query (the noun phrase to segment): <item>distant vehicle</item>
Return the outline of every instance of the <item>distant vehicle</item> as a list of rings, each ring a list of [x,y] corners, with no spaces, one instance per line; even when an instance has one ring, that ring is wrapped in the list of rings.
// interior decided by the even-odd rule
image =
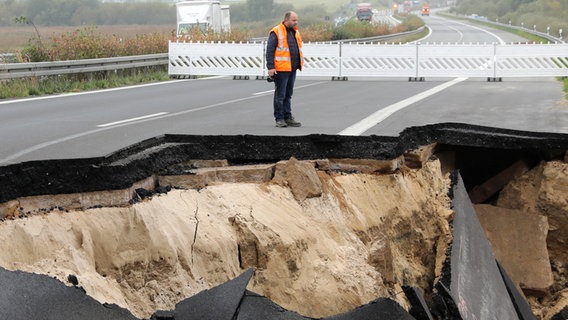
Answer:
[[[421,15],[424,16],[429,16],[430,14],[430,9],[428,5],[429,4],[424,4],[421,11]]]
[[[404,1],[403,4],[404,13],[405,13],[409,14],[412,9],[412,2],[410,1]]]
[[[335,19],[335,25],[338,26],[344,25],[348,20],[348,18],[344,17],[339,17]]]
[[[356,16],[359,21],[366,21],[370,22],[372,21],[373,13],[372,8],[370,3],[358,3],[357,6]]]
[[[228,5],[221,5],[219,0],[194,0],[192,1],[183,1],[175,3],[177,19],[177,36],[188,34],[191,30],[198,29],[204,33],[210,30],[218,33],[221,32],[229,32],[231,28],[230,21],[230,13]]]

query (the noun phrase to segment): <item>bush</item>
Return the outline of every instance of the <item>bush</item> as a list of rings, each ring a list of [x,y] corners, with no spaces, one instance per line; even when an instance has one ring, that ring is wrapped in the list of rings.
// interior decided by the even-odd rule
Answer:
[[[196,41],[221,42],[233,42],[246,41],[249,39],[248,32],[242,29],[237,28],[229,32],[223,32],[217,33],[210,29],[204,33],[198,29],[194,28],[187,34],[177,37],[176,40],[181,41],[191,41],[198,42]]]
[[[17,58],[19,62],[38,62],[45,61],[49,60],[48,52],[40,41],[35,41],[32,39],[30,39],[27,46],[19,52],[17,54]]]
[[[354,39],[378,36],[418,29],[420,26],[424,25],[423,21],[417,16],[410,15],[403,20],[402,24],[395,26],[391,26],[387,24],[372,24],[355,20],[351,20],[341,26],[337,27],[332,30],[332,36],[331,40],[335,40]]]
[[[114,35],[104,35],[98,32],[95,26],[81,28],[74,31],[52,36],[47,42],[32,41],[23,49],[18,54],[20,62],[28,62],[51,61],[86,59],[159,53],[164,53],[168,51],[168,42],[173,36],[161,33],[143,34],[139,34],[132,38],[124,39]]]
[[[420,27],[424,26],[424,21],[419,17],[415,15],[409,15],[402,21],[402,25],[406,26],[407,31],[416,30],[420,28]]]
[[[303,41],[308,42],[316,42],[329,41],[333,36],[333,31],[331,26],[327,25],[315,25],[300,29]]]

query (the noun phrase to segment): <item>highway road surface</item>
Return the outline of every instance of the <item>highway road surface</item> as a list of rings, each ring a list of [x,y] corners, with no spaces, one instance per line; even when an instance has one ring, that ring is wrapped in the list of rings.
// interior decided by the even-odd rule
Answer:
[[[107,90],[43,97],[0,101],[0,165],[36,160],[103,156],[143,140],[164,134],[227,135],[305,135],[312,134],[379,135],[396,136],[407,127],[447,122],[456,122],[521,130],[568,133],[568,104],[565,100],[561,82],[553,78],[506,78],[501,82],[488,82],[484,79],[470,78],[427,79],[423,82],[409,82],[407,78],[373,80],[355,79],[347,81],[334,81],[330,79],[301,77],[297,79],[293,102],[294,117],[303,123],[301,128],[275,128],[272,113],[272,99],[273,85],[262,80],[234,80],[228,77],[214,77],[200,80],[176,80],[159,83]],[[515,42],[524,40],[504,32],[440,18],[433,15],[424,19],[433,32],[420,42]]]

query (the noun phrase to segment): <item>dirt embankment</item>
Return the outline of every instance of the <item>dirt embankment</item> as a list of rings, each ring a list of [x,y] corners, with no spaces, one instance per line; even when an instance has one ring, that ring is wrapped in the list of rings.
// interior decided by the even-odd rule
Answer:
[[[246,172],[255,172],[254,176],[238,174],[251,181],[236,183],[219,182],[219,178],[234,179],[234,171],[202,171],[201,177],[208,177],[207,186],[193,189],[177,189],[125,207],[40,211],[22,218],[8,219],[0,223],[0,242],[11,249],[0,251],[0,267],[51,275],[65,282],[69,274],[74,274],[88,294],[101,302],[115,303],[130,310],[138,317],[147,318],[157,310],[172,310],[178,301],[232,279],[250,266],[257,270],[249,289],[267,297],[283,307],[309,317],[323,317],[347,311],[380,297],[389,297],[408,307],[400,286],[409,285],[420,287],[428,301],[451,238],[452,211],[447,193],[450,182],[439,160],[431,159],[419,169],[402,168],[389,173],[378,173],[373,166],[363,162],[343,163],[340,171],[327,161],[300,161],[292,160],[261,168],[247,168]],[[566,275],[567,258],[565,248],[568,205],[566,195],[568,164],[561,162],[550,162],[539,165],[505,188],[496,205],[518,209],[544,217],[550,225],[548,244],[554,282],[546,291],[529,297],[534,313],[547,320],[567,304]],[[522,286],[523,279],[513,279]],[[265,171],[272,172],[266,180]]]

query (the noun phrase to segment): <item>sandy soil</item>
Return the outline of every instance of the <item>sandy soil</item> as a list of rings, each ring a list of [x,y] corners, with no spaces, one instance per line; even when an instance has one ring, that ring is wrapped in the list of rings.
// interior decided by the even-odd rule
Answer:
[[[391,297],[408,308],[401,285],[419,286],[428,300],[451,236],[450,225],[452,214],[447,193],[450,183],[438,160],[430,160],[422,169],[402,170],[392,174],[372,174],[311,171],[311,182],[320,190],[298,200],[292,171],[276,177],[269,183],[226,183],[195,190],[174,190],[128,207],[91,209],[82,211],[59,210],[0,222],[0,244],[9,245],[10,250],[0,250],[0,265],[6,268],[52,275],[65,283],[68,274],[74,274],[88,294],[101,302],[115,303],[130,310],[138,317],[148,318],[157,310],[172,310],[177,302],[233,278],[252,266],[256,271],[248,289],[266,296],[283,307],[309,317],[323,317],[347,311],[380,297]],[[566,289],[561,287],[566,280],[566,256],[550,253],[555,265],[555,286],[546,298],[528,297],[540,319],[547,319],[568,302]],[[545,175],[550,183],[539,185],[554,199],[564,197],[556,211],[566,218],[567,206],[565,189],[568,184],[568,163],[554,163],[531,170],[530,175],[509,186],[507,190],[535,190],[518,187],[555,165],[554,174]],[[544,200],[534,208],[544,208]]]
[[[175,190],[127,208],[104,208],[75,212],[56,211],[23,219],[5,221],[0,224],[0,242],[11,243],[12,249],[0,252],[0,265],[9,268],[52,275],[65,282],[68,274],[75,274],[88,294],[102,302],[115,303],[127,308],[140,317],[149,317],[156,309],[168,310],[181,300],[233,278],[249,267],[255,267],[256,271],[250,290],[266,296],[284,307],[307,316],[320,317],[346,311],[379,297],[391,296],[406,305],[399,285],[406,284],[430,288],[433,284],[437,244],[441,238],[449,239],[448,180],[441,174],[439,162],[431,162],[425,169],[388,175],[318,173],[322,188],[321,196],[296,201],[289,186],[278,184],[225,184],[197,190]]]

